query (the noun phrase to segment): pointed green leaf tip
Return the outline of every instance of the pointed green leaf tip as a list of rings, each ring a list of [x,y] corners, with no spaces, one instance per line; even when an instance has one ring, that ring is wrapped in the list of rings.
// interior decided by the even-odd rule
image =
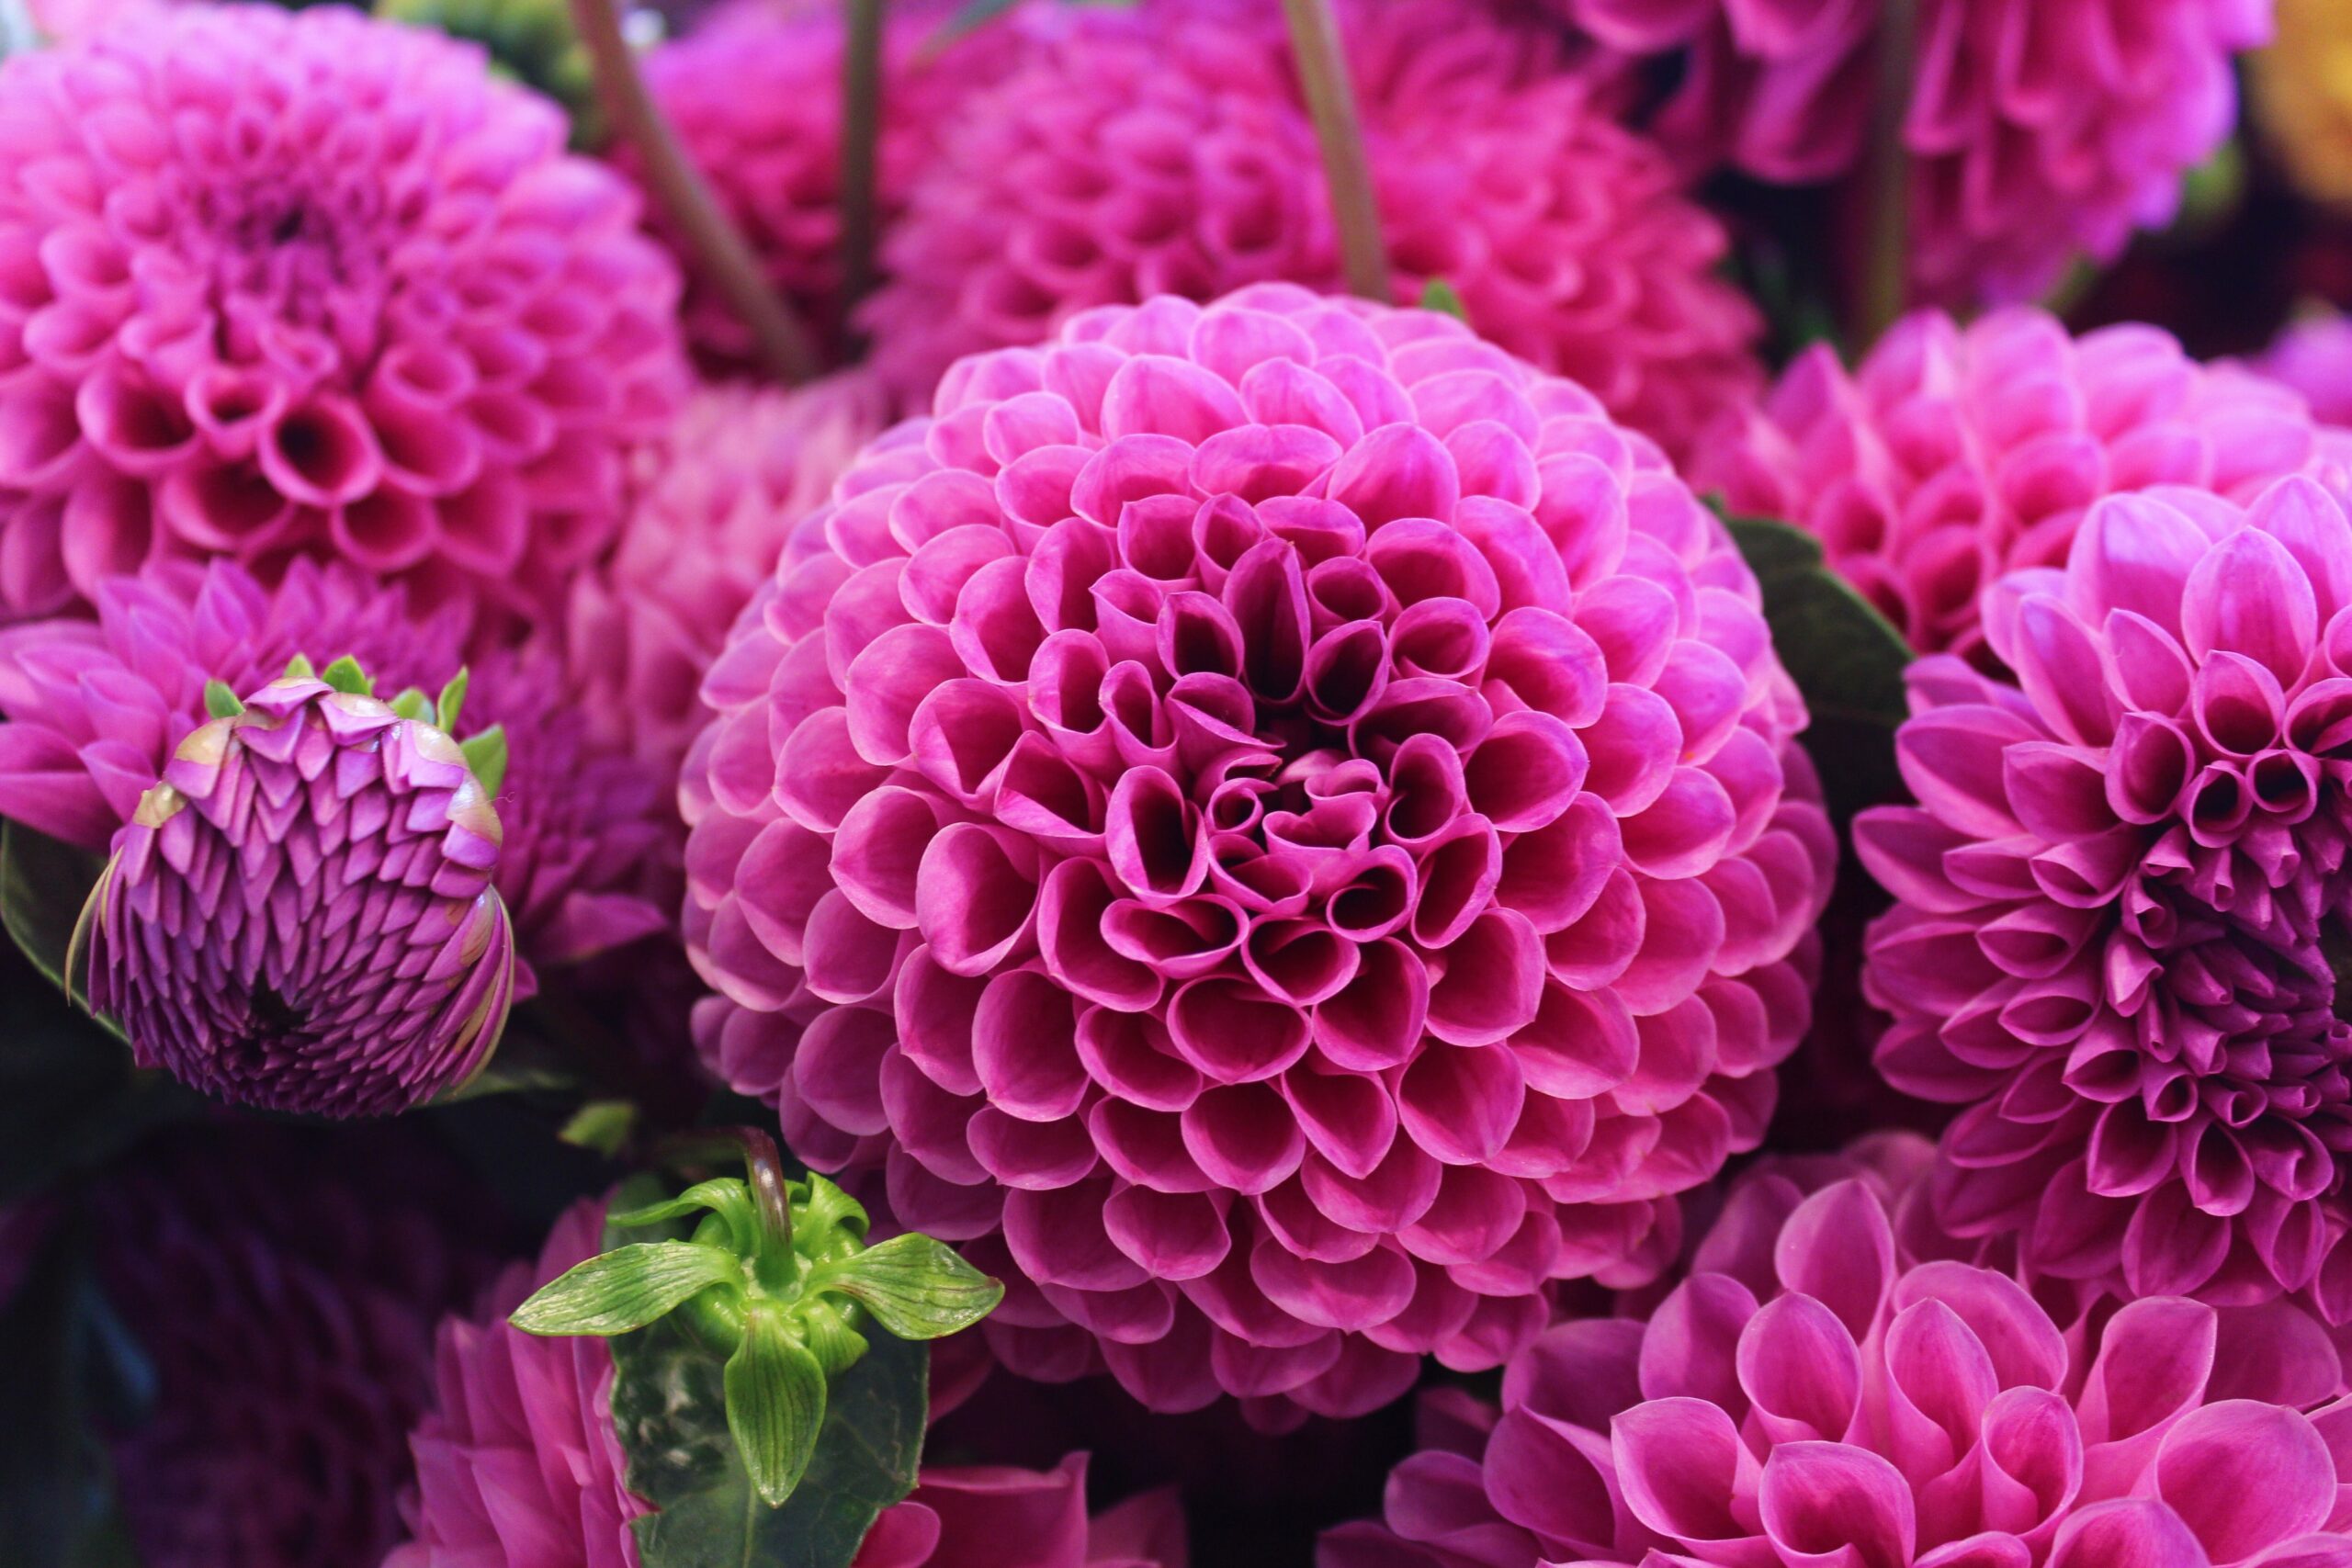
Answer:
[[[795,1338],[780,1305],[759,1303],[746,1309],[742,1339],[726,1364],[723,1380],[728,1423],[755,1490],[770,1508],[786,1502],[808,1468],[827,1408],[827,1379],[817,1357]]]
[[[446,732],[455,736],[465,699],[469,688],[469,669],[462,667],[443,688],[435,704],[435,723]]]
[[[624,1146],[635,1124],[638,1107],[628,1100],[596,1100],[582,1104],[560,1133],[560,1141],[612,1157]]]
[[[321,672],[320,679],[335,691],[348,694],[373,696],[373,684],[355,658],[347,655],[334,660]]]
[[[218,678],[208,680],[204,688],[204,699],[208,716],[214,719],[232,717],[244,711],[244,705],[233,690]]]
[[[289,659],[285,670],[283,679],[311,679],[317,675],[316,668],[305,655],[298,653]]]
[[[419,688],[410,687],[405,689],[393,698],[390,705],[395,714],[404,719],[430,724],[435,716],[431,700]]]
[[[906,1233],[839,1262],[825,1264],[811,1272],[809,1290],[835,1292],[857,1302],[885,1328],[900,1338],[930,1341],[976,1325],[1003,1299],[1004,1285],[980,1272],[941,1242],[922,1234]]]
[[[500,792],[508,765],[508,751],[503,726],[494,725],[460,743],[460,750],[487,795],[494,799]]]
[[[537,1292],[510,1315],[510,1323],[526,1332],[544,1336],[610,1336],[642,1328],[710,1286],[741,1282],[742,1276],[737,1258],[718,1247],[685,1242],[667,1241],[629,1245],[583,1261]]]
[[[1449,315],[1466,323],[1468,320],[1466,307],[1457,289],[1444,277],[1432,277],[1425,284],[1418,302],[1419,308]]]

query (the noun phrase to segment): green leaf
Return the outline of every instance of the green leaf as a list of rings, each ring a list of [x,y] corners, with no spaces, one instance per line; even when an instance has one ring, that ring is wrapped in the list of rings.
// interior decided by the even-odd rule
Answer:
[[[104,856],[55,840],[16,822],[0,823],[0,920],[17,947],[42,975],[62,989],[78,990],[78,977],[68,986],[76,927],[107,862]]]
[[[1443,277],[1430,277],[1424,286],[1418,302],[1419,308],[1449,315],[1468,323],[1466,306],[1455,287]]]
[[[1802,529],[1776,521],[1725,516],[1726,527],[1758,581],[1775,651],[1804,697],[1812,719],[1802,739],[1817,765],[1833,818],[1841,824],[1862,807],[1903,797],[1894,750],[1894,731],[1907,716],[1904,673],[1914,654],[1897,629],[1826,563],[1819,539]]]
[[[634,1243],[582,1262],[542,1288],[514,1310],[508,1321],[526,1332],[546,1336],[612,1336],[645,1326],[710,1286],[742,1282],[737,1259],[719,1248],[676,1241]]]
[[[582,1104],[558,1134],[562,1142],[611,1156],[616,1156],[626,1144],[637,1119],[637,1106],[628,1100],[597,1100]]]
[[[434,712],[431,699],[419,688],[410,687],[402,690],[389,705],[396,715],[404,719],[427,723],[433,722]]]
[[[608,1214],[608,1226],[636,1228],[676,1219],[699,1211],[716,1212],[726,1221],[740,1255],[748,1255],[759,1243],[759,1224],[748,1185],[740,1178],[717,1178],[698,1183],[674,1198],[654,1204]]]
[[[826,1409],[826,1374],[814,1355],[789,1334],[779,1303],[760,1303],[745,1311],[742,1339],[724,1368],[723,1381],[728,1423],[755,1491],[770,1508],[781,1506],[799,1484],[811,1459]]]
[[[232,717],[244,711],[244,705],[234,691],[223,682],[216,678],[207,680],[204,688],[204,698],[207,714],[213,719]]]
[[[469,669],[462,668],[444,685],[435,705],[435,723],[446,732],[455,736],[469,685]]]
[[[347,655],[334,660],[320,674],[320,679],[335,691],[348,694],[373,696],[373,683],[354,657]]]
[[[318,671],[307,656],[298,653],[290,658],[285,670],[283,679],[314,679]]]
[[[858,1302],[888,1332],[906,1339],[931,1340],[977,1325],[1004,1298],[1003,1284],[979,1272],[942,1242],[919,1233],[892,1238],[844,1260],[824,1264],[812,1270],[808,1289],[837,1292]]]
[[[494,725],[460,743],[460,750],[486,795],[494,799],[502,787],[508,762],[507,746],[503,725]]]

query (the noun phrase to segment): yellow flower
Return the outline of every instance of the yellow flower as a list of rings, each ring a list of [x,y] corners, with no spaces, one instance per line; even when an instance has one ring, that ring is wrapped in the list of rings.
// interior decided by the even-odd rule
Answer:
[[[2249,58],[2255,116],[2299,187],[2312,198],[2352,207],[2352,5],[2343,0],[2278,0],[2275,42]]]

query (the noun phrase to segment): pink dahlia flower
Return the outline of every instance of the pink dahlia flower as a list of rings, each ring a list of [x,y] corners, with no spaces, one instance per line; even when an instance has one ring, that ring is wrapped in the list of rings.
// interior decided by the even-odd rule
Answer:
[[[607,1340],[593,1337],[544,1338],[512,1327],[506,1316],[539,1286],[602,1249],[604,1202],[587,1200],[568,1210],[556,1223],[535,1266],[519,1262],[500,1274],[476,1316],[451,1315],[441,1324],[435,1348],[436,1398],[410,1436],[416,1485],[401,1506],[409,1539],[384,1560],[384,1568],[637,1568],[639,1559],[628,1521],[650,1510],[624,1483],[626,1461],[609,1409],[615,1366]]]
[[[2352,1403],[2312,1411],[2215,1393],[2216,1312],[2182,1297],[2153,1296],[2124,1306],[2077,1348],[2013,1279],[1967,1263],[1905,1260],[1883,1198],[1869,1181],[1848,1179],[1782,1208],[1780,1198],[1729,1212],[1683,1281],[1647,1320],[1576,1320],[1553,1328],[1507,1368],[1499,1411],[1457,1393],[1432,1401],[1426,1450],[1400,1465],[1388,1482],[1384,1523],[1346,1526],[1324,1538],[1320,1568],[1530,1568],[1545,1563],[1872,1568],[2226,1568],[2241,1564],[2339,1568],[2352,1560],[2336,1454],[2351,1449]]]
[[[790,392],[723,385],[700,391],[663,441],[640,453],[638,490],[611,559],[574,580],[564,639],[571,688],[595,734],[673,779],[700,719],[695,690],[738,613],[762,581],[771,576],[794,525],[829,495],[834,479],[883,423],[882,396],[866,378],[847,376]]]
[[[1049,344],[967,359],[943,383],[934,415],[886,434],[846,475],[712,668],[704,694],[718,713],[686,765],[688,951],[716,989],[697,1032],[724,1078],[776,1104],[797,1151],[823,1168],[881,1168],[899,1223],[972,1245],[1013,1288],[989,1335],[1014,1371],[1069,1378],[1102,1359],[1150,1407],[1184,1410],[1227,1393],[1353,1414],[1395,1397],[1430,1350],[1462,1367],[1490,1366],[1542,1325],[1548,1280],[1639,1274],[1675,1218],[1672,1199],[1761,1136],[1776,1063],[1802,1034],[1834,843],[1793,734],[1804,712],[1771,653],[1752,580],[1721,528],[1645,441],[1616,428],[1582,388],[1532,372],[1451,319],[1266,285],[1202,308],[1173,298],[1080,314]]]
[[[45,613],[94,598],[102,579],[166,558],[227,554],[272,576],[298,554],[343,558],[375,574],[413,581],[420,593],[534,616],[615,529],[626,446],[658,432],[684,392],[673,265],[634,230],[637,206],[624,181],[564,152],[565,121],[551,105],[490,79],[479,49],[334,8],[299,14],[243,5],[171,9],[82,43],[11,57],[0,70],[9,151],[0,166],[0,618]]]
[[[2334,959],[2352,901],[2352,807],[2335,755],[2352,710],[2352,520],[2317,483],[2290,478],[2244,508],[2200,492],[2162,490],[2099,502],[2076,535],[2064,569],[2015,573],[1988,594],[1987,636],[2018,684],[1992,681],[1945,657],[1916,663],[1897,759],[1918,804],[1867,811],[1855,821],[1856,851],[1897,903],[1869,932],[1865,987],[1895,1020],[1876,1051],[1880,1068],[1899,1089],[1965,1109],[1943,1136],[1934,1198],[1942,1224],[1962,1238],[2014,1232],[2030,1272],[2104,1283],[2128,1295],[2183,1294],[2236,1305],[2312,1289],[2330,1322],[2352,1320],[2342,1191],[2352,1132],[2352,1027],[2336,1017]]]
[[[1189,1561],[1184,1517],[1174,1493],[1163,1491],[1136,1496],[1090,1519],[1086,1506],[1087,1455],[1073,1453],[1049,1472],[999,1466],[929,1467],[908,1499],[881,1514],[854,1561],[854,1568],[1185,1568]]]
[[[413,622],[401,587],[380,587],[347,567],[297,561],[274,589],[232,562],[173,563],[142,578],[117,578],[96,585],[94,621],[54,620],[0,628],[0,816],[88,850],[105,850],[184,740],[207,719],[204,685],[216,678],[235,693],[250,693],[277,677],[298,652],[320,668],[346,654],[357,660],[385,697],[411,685],[433,694],[454,673],[463,613],[449,605]],[[460,722],[469,733],[496,723],[507,728],[509,764],[494,806],[505,834],[494,877],[518,937],[518,998],[535,990],[534,966],[562,964],[665,929],[678,833],[657,771],[583,737],[552,653],[528,648],[494,652],[474,670]]]
[[[2302,318],[2289,326],[2253,367],[2303,397],[2317,420],[2331,427],[2352,427],[2352,320],[2335,312]]]
[[[1826,344],[1807,350],[1757,405],[1723,419],[1696,447],[1689,469],[1695,489],[1721,491],[1734,513],[1787,519],[1821,536],[1829,562],[1874,602],[1920,652],[1950,651],[1984,662],[1981,590],[2006,571],[2062,561],[2088,506],[2104,496],[2160,485],[2190,486],[2238,500],[2312,463],[2320,446],[2306,412],[2291,393],[2237,369],[2201,367],[2160,329],[2125,324],[2072,338],[2053,317],[2024,308],[1994,312],[1963,328],[1939,312],[1918,312],[1897,325],[1850,375]]]
[[[1936,297],[1953,302],[2029,299],[2048,290],[2076,253],[2112,261],[2135,230],[2163,226],[2177,209],[2183,176],[2223,142],[2236,119],[2232,56],[2270,39],[2269,6],[2259,0],[1917,0],[1916,55],[1903,138],[1913,159],[1915,276]],[[1836,176],[1857,163],[1872,115],[1877,28],[1884,0],[1548,0],[1607,45],[1634,53],[1687,51],[1682,83],[1652,129],[1692,163],[1724,161],[1770,180],[1804,183]]]
[[[493,1269],[496,1254],[479,1192],[431,1142],[396,1126],[339,1127],[332,1133],[245,1123],[172,1134],[96,1182],[77,1200],[107,1303],[154,1373],[144,1414],[108,1434],[116,1492],[140,1563],[158,1568],[367,1568],[398,1538],[397,1495],[408,1474],[404,1436],[430,1399],[433,1326],[438,1315],[469,1299]]]
[[[804,316],[832,336],[842,329],[840,197],[843,7],[784,0],[730,0],[696,22],[689,32],[651,51],[644,62],[648,85],[718,200],[761,259],[767,279]],[[942,51],[934,41],[955,12],[952,6],[916,3],[892,6],[885,37],[884,117],[877,150],[880,217],[886,230],[896,223],[909,187],[936,154],[942,122],[974,84],[995,79],[1004,62],[1004,28],[991,21]],[[686,329],[696,353],[718,368],[739,368],[750,364],[753,346],[748,331],[720,298],[698,283],[690,283],[685,300]],[[679,238],[657,210],[653,230],[674,246]],[[639,167],[628,149],[615,152],[624,170]]]
[[[886,245],[889,280],[864,312],[883,373],[919,397],[957,355],[1040,341],[1081,310],[1171,293],[1203,300],[1251,282],[1283,278],[1336,289],[1340,274],[1321,165],[1273,9],[1187,0],[1148,0],[1125,12],[1033,5],[1001,25],[1022,37],[1016,62],[963,107]],[[1619,126],[1548,32],[1506,22],[1487,7],[1431,0],[1356,0],[1341,8],[1398,295],[1410,300],[1433,278],[1453,286],[1480,333],[1542,370],[1580,380],[1617,417],[1679,452],[1708,416],[1749,393],[1760,377],[1750,352],[1761,320],[1737,290],[1713,275],[1728,246],[1721,225],[1688,198],[1661,152]]]

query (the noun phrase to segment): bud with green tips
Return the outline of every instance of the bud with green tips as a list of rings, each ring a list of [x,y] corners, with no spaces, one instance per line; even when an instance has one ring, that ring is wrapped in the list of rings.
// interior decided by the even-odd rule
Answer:
[[[205,691],[209,721],[187,735],[113,843],[113,853],[85,909],[67,974],[86,976],[90,1007],[115,1019],[140,1061],[226,1100],[273,1110],[347,1117],[398,1112],[465,1082],[486,1062],[500,1037],[514,991],[514,943],[507,911],[492,882],[503,838],[487,773],[503,772],[503,742],[494,735],[462,744],[410,702],[382,702],[356,661],[341,658],[321,671],[298,656],[284,677],[242,697],[216,681]],[[455,722],[455,703],[427,710]]]
[[[702,1181],[672,1200],[607,1218],[615,1227],[651,1226],[698,1216],[687,1239],[632,1243],[586,1260],[548,1283],[513,1312],[511,1323],[538,1336],[613,1336],[638,1330],[673,1314],[713,1355],[725,1358],[724,1387],[729,1426],[755,1489],[770,1506],[782,1506],[800,1482],[824,1422],[829,1385],[865,1355],[873,1326],[909,1341],[936,1339],[977,1324],[1002,1300],[1003,1289],[932,1237],[907,1234],[869,1247],[864,1208],[821,1176],[786,1183],[775,1168],[772,1141],[749,1137],[751,1181],[726,1177]]]

